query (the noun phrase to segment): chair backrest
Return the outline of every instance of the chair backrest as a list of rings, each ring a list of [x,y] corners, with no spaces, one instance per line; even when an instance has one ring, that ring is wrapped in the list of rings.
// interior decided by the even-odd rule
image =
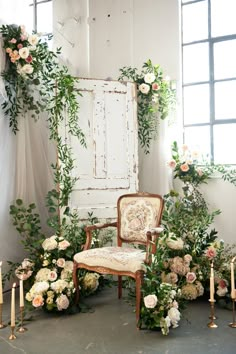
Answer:
[[[119,197],[117,204],[117,209],[118,217],[117,221],[118,225],[117,229],[118,245],[120,245],[124,242],[129,242],[142,244],[146,244],[147,240],[146,233],[147,229],[160,226],[161,219],[164,205],[164,200],[160,195],[141,192],[140,193],[126,194]]]

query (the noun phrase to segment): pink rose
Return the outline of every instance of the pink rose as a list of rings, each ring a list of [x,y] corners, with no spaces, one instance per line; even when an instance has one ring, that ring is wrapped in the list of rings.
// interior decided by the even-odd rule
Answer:
[[[31,63],[33,60],[32,56],[30,55],[24,60],[28,63]]]
[[[48,275],[48,280],[51,281],[55,281],[57,278],[57,273],[54,271],[50,271]]]
[[[200,177],[203,175],[203,172],[201,168],[197,168],[197,172]]]
[[[43,306],[44,302],[42,295],[36,295],[33,300],[32,303],[33,306],[37,308],[38,307]]]
[[[193,283],[196,279],[196,274],[193,272],[188,272],[186,275],[187,284],[188,283]]]
[[[159,85],[157,83],[153,83],[152,86],[152,90],[156,90],[154,91],[159,90]]]
[[[173,169],[176,167],[176,161],[174,160],[172,160],[168,162],[168,166]]]
[[[65,267],[65,259],[63,258],[59,258],[57,261],[57,266],[63,268]]]
[[[8,42],[14,44],[18,41],[14,38],[13,38]]]
[[[18,50],[19,49],[23,48],[23,46],[20,42],[17,46]]]
[[[205,253],[207,258],[212,259],[215,257],[216,257],[216,249],[213,247],[209,247],[206,251]]]
[[[189,169],[189,167],[187,163],[185,163],[181,165],[180,168],[182,172],[187,172]]]
[[[221,279],[218,284],[220,288],[221,287],[222,288],[226,288],[227,286],[227,284],[225,280]]]

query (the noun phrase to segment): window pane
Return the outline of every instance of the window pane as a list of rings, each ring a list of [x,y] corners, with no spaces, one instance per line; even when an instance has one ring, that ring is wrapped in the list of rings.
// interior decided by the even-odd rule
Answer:
[[[236,132],[236,124],[230,124],[224,125],[220,124],[214,126],[214,143],[215,141],[214,148],[214,157],[215,163],[224,164],[236,164],[236,153],[235,155],[236,147],[236,138],[235,140]]]
[[[190,4],[183,7],[183,18],[182,16],[183,23],[182,21],[183,29],[183,43],[189,42],[197,40],[206,39],[208,38],[208,5],[206,1],[197,3],[193,4]],[[201,24],[199,27],[199,19],[201,19]]]
[[[236,77],[236,39],[227,41],[221,42],[219,42],[214,44],[214,77],[217,81],[217,79],[228,78]]]
[[[37,32],[46,33],[52,33],[53,28],[52,23],[53,18],[52,17],[52,1],[44,3],[42,3],[37,5]]]
[[[232,81],[220,82],[215,83],[215,119],[231,119],[236,118],[236,109],[235,100],[236,84],[236,80]]]
[[[208,43],[200,43],[202,44],[197,44],[184,46],[183,51],[183,81],[185,84],[194,82],[207,81],[209,80],[209,59],[208,57],[209,53],[209,49]]]
[[[208,83],[203,85],[199,85],[189,86],[184,88],[184,124],[204,123],[209,122],[210,113],[209,112],[209,87]]]
[[[184,129],[184,142],[188,145],[191,150],[197,150],[201,156],[202,153],[206,161],[206,159],[210,161],[210,130],[209,126],[201,126],[199,127],[189,127]]]
[[[21,0],[21,4],[23,11],[21,11],[20,18],[20,22],[17,24],[22,25],[24,25],[26,29],[26,33],[27,31],[30,35],[32,33],[33,29],[33,18],[34,16],[33,11],[33,7],[29,5],[32,4],[32,0]]]
[[[211,14],[212,32],[212,36],[214,37],[218,36],[222,36],[236,33],[236,23],[235,19],[236,7],[236,1],[234,0],[211,0]]]

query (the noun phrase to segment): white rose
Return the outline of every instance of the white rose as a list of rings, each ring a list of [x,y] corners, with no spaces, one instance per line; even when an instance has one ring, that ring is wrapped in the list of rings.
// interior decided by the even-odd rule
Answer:
[[[148,94],[150,90],[150,86],[148,84],[142,83],[144,84],[139,85],[139,91],[143,93],[144,94]]]
[[[37,44],[39,40],[38,36],[35,34],[33,34],[28,37],[28,42],[33,46],[37,45]]]
[[[44,240],[42,244],[43,249],[46,251],[48,251],[53,250],[57,248],[57,239],[56,241],[57,237],[55,236],[51,236],[51,237]]]
[[[22,47],[24,48],[19,49],[19,54],[21,58],[26,59],[29,55],[29,49],[26,47]]]
[[[144,77],[144,81],[149,84],[153,83],[155,80],[155,74],[153,73],[147,73]]]
[[[175,307],[171,307],[168,311],[168,315],[170,319],[173,326],[176,327],[177,327],[177,324],[180,319],[180,314],[179,310]]]
[[[51,269],[46,268],[42,268],[37,272],[36,277],[36,281],[47,281],[49,276],[50,270]]]
[[[26,74],[30,74],[33,73],[34,68],[33,67],[33,66],[29,64],[25,64],[21,69],[21,73],[22,72]]]
[[[61,293],[67,286],[68,288],[68,282],[62,279],[58,279],[58,280],[52,283],[51,284],[51,289],[57,293]]]
[[[184,243],[182,239],[178,237],[176,237],[174,233],[170,233],[167,239],[166,238],[166,243],[167,245],[170,249],[179,250],[183,249],[184,245]]]
[[[30,290],[31,295],[33,296],[39,294],[41,294],[47,291],[49,287],[49,283],[45,281],[41,281],[34,283],[34,284]]]
[[[56,301],[58,310],[61,311],[68,308],[69,305],[69,301],[66,295],[63,294],[59,296]]]
[[[144,303],[146,308],[153,308],[155,307],[157,303],[157,299],[156,295],[148,295],[144,297]]]

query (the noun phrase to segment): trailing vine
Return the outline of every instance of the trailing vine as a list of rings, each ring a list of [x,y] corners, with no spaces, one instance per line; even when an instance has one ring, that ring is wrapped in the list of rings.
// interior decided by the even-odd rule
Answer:
[[[150,145],[151,141],[157,137],[159,123],[159,119],[163,120],[166,119],[171,110],[175,105],[175,90],[171,85],[170,81],[166,78],[164,78],[163,71],[160,65],[153,65],[150,59],[144,63],[140,75],[137,71],[137,68],[133,68],[129,66],[121,68],[118,80],[122,81],[127,80],[131,80],[137,84],[137,98],[138,110],[137,114],[138,122],[138,133],[140,144],[146,154],[149,153]]]

